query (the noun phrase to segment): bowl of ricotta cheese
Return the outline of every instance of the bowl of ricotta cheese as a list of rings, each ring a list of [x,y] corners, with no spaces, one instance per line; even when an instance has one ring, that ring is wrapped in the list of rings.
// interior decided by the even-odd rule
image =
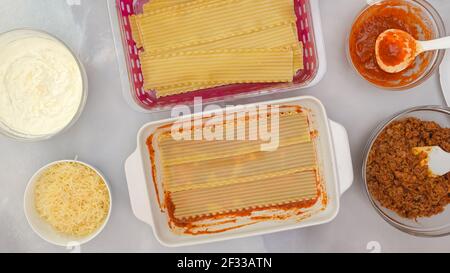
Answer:
[[[0,34],[0,132],[15,139],[27,141],[36,141],[50,138],[60,133],[71,126],[80,116],[87,98],[87,77],[83,66],[77,57],[66,44],[57,38],[45,32],[31,29],[19,29]]]

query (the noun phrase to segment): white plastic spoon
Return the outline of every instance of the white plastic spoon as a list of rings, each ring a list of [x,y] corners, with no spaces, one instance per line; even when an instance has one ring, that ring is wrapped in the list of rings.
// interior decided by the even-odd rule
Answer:
[[[426,51],[450,48],[450,36],[433,40],[423,41],[415,40],[413,36],[406,32],[398,29],[388,29],[379,35],[376,41],[375,51],[377,62],[381,69],[389,73],[396,73],[402,71],[410,66],[418,55]]]
[[[427,157],[421,162],[423,166],[428,165],[431,176],[440,176],[444,175],[450,171],[450,154],[438,146],[429,146],[427,147],[419,147],[413,148],[413,152],[416,156],[421,153],[426,153]]]

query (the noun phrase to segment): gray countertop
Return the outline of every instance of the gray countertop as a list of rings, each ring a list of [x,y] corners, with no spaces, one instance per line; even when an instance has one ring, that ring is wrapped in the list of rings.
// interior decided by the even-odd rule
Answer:
[[[18,143],[0,135],[0,252],[69,252],[70,250],[48,244],[37,236],[28,225],[23,212],[23,195],[27,182],[36,170],[49,162],[62,159],[71,159],[76,156],[100,169],[107,177],[112,187],[113,206],[111,218],[105,229],[98,237],[80,248],[84,252],[270,252],[366,252],[376,249],[386,252],[409,251],[429,251],[450,252],[450,237],[434,238],[417,238],[396,230],[381,219],[371,206],[365,194],[360,174],[363,150],[369,136],[376,125],[391,114],[412,106],[444,103],[437,73],[422,85],[407,92],[392,92],[379,90],[360,79],[352,70],[346,58],[345,49],[346,36],[352,21],[364,4],[364,0],[321,0],[320,4],[328,65],[327,72],[322,81],[315,87],[278,96],[261,97],[256,100],[278,98],[296,95],[314,95],[323,102],[330,118],[344,125],[349,132],[355,175],[354,185],[342,196],[340,213],[333,222],[324,225],[267,235],[183,248],[165,248],[158,243],[152,233],[151,227],[136,219],[131,210],[123,166],[125,159],[136,149],[136,132],[144,123],[169,116],[162,114],[144,114],[136,112],[127,105],[122,94],[106,1],[102,0],[7,0],[8,4],[0,12],[0,31],[21,27],[33,26],[46,30],[62,38],[76,50],[85,65],[89,78],[89,95],[86,107],[80,119],[70,130],[50,140],[37,143]],[[450,0],[434,0],[436,5],[450,30]],[[256,101],[248,99],[239,103]],[[30,17],[30,11],[35,11]]]

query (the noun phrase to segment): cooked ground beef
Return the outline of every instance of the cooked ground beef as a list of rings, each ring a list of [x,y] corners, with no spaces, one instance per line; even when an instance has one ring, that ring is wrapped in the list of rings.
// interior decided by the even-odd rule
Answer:
[[[376,140],[369,154],[366,173],[368,186],[371,195],[385,207],[394,211],[403,217],[414,219],[420,217],[429,217],[443,211],[445,206],[450,202],[450,172],[443,176],[433,178],[428,176],[428,166],[421,166],[420,161],[424,158],[424,154],[417,156],[412,153],[412,147],[439,146],[450,153],[450,128],[443,128],[434,122],[424,121],[414,118],[408,118],[403,120],[394,122],[384,129]]]

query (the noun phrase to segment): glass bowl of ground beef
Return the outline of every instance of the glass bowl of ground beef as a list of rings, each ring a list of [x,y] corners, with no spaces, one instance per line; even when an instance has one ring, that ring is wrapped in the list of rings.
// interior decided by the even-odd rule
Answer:
[[[422,106],[408,109],[391,117],[379,125],[375,130],[366,148],[362,171],[363,178],[368,197],[375,209],[388,223],[405,232],[418,236],[441,236],[450,234],[450,207],[446,207],[450,202],[450,172],[443,176],[433,177],[429,175],[428,167],[420,163],[424,155],[414,155],[411,150],[415,147],[438,146],[450,153],[450,108],[439,106]]]

